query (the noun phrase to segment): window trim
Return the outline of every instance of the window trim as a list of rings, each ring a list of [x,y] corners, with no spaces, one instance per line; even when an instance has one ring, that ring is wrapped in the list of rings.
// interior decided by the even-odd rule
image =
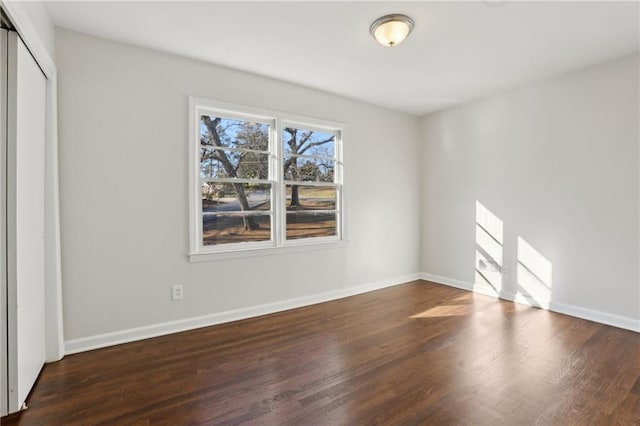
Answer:
[[[344,165],[344,139],[347,127],[342,123],[334,122],[309,117],[189,96],[189,181],[189,248],[188,257],[190,262],[196,262],[276,254],[347,246]],[[226,118],[265,123],[270,126],[269,145],[269,182],[272,186],[271,203],[271,212],[272,220],[270,241],[244,242],[207,246],[203,245],[200,164],[200,116],[208,110],[214,114],[221,115]],[[336,232],[335,236],[292,239],[286,240],[286,185],[291,181],[285,181],[282,163],[285,156],[282,140],[282,132],[285,126],[324,132],[330,132],[336,135],[334,144],[335,182],[323,182],[324,186],[336,186],[336,209]],[[307,182],[313,185],[317,182]]]

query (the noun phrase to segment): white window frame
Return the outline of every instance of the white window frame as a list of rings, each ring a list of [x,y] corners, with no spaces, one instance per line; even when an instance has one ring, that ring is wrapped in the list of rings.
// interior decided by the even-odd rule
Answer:
[[[261,255],[265,255],[340,247],[347,246],[345,211],[343,142],[346,128],[344,124],[291,114],[250,107],[196,97],[189,97],[189,212],[190,250],[188,254],[190,262],[195,262]],[[207,246],[203,244],[201,180],[200,175],[200,118],[202,114],[218,115],[227,118],[264,123],[270,125],[269,146],[269,182],[272,186],[271,197],[271,241],[231,243]],[[285,127],[289,127],[335,134],[334,149],[335,163],[334,182],[304,182],[308,186],[336,186],[336,236],[314,237],[286,240],[286,185],[283,167],[284,154],[282,133]]]

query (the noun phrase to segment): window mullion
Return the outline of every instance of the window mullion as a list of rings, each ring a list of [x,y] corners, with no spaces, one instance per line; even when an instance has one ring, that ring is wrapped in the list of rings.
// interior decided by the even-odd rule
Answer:
[[[290,153],[284,153],[285,156],[289,156],[297,158],[303,158],[323,160],[334,162],[337,161],[335,157],[324,156],[320,155],[296,154]]]
[[[238,178],[219,178],[201,177],[200,180],[200,184],[205,183],[214,183],[214,182],[231,184],[235,183],[242,184],[274,184],[275,182],[270,179],[260,179]]]
[[[340,183],[330,182],[302,181],[295,181],[285,180],[283,181],[284,185],[310,186],[317,187],[332,187],[336,188],[340,186]]]
[[[230,147],[226,146],[206,145],[200,144],[200,149],[215,151],[220,151],[239,152],[244,153],[267,154],[271,153],[267,151],[245,148]]]
[[[336,215],[336,227],[337,237],[342,241],[345,237],[345,228],[344,189],[344,152],[343,139],[344,133],[342,128],[336,132],[334,152],[336,159],[334,180],[337,185],[336,191],[336,208],[340,213]]]
[[[286,200],[284,186],[283,182],[284,178],[283,163],[283,150],[282,138],[283,124],[281,119],[277,118],[275,121],[275,130],[274,143],[275,147],[274,166],[274,177],[276,181],[274,189],[277,194],[276,201],[273,208],[274,212],[275,231],[276,233],[275,237],[277,246],[282,246],[285,240],[286,226],[286,216],[285,212],[286,208]]]

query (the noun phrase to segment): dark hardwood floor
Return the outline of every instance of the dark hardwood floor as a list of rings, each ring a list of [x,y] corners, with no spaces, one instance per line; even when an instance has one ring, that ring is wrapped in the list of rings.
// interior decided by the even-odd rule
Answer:
[[[4,425],[233,425],[237,424],[292,425],[426,424],[439,425],[640,425],[640,334],[421,281],[352,297],[276,314],[68,356],[61,361],[46,365],[28,403],[30,408],[19,416],[2,420]]]

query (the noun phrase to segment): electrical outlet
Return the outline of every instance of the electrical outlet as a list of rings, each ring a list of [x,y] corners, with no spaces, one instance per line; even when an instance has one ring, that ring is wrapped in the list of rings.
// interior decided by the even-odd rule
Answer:
[[[179,300],[183,299],[183,286],[181,285],[173,285],[172,288],[171,299],[175,301],[175,300]]]

